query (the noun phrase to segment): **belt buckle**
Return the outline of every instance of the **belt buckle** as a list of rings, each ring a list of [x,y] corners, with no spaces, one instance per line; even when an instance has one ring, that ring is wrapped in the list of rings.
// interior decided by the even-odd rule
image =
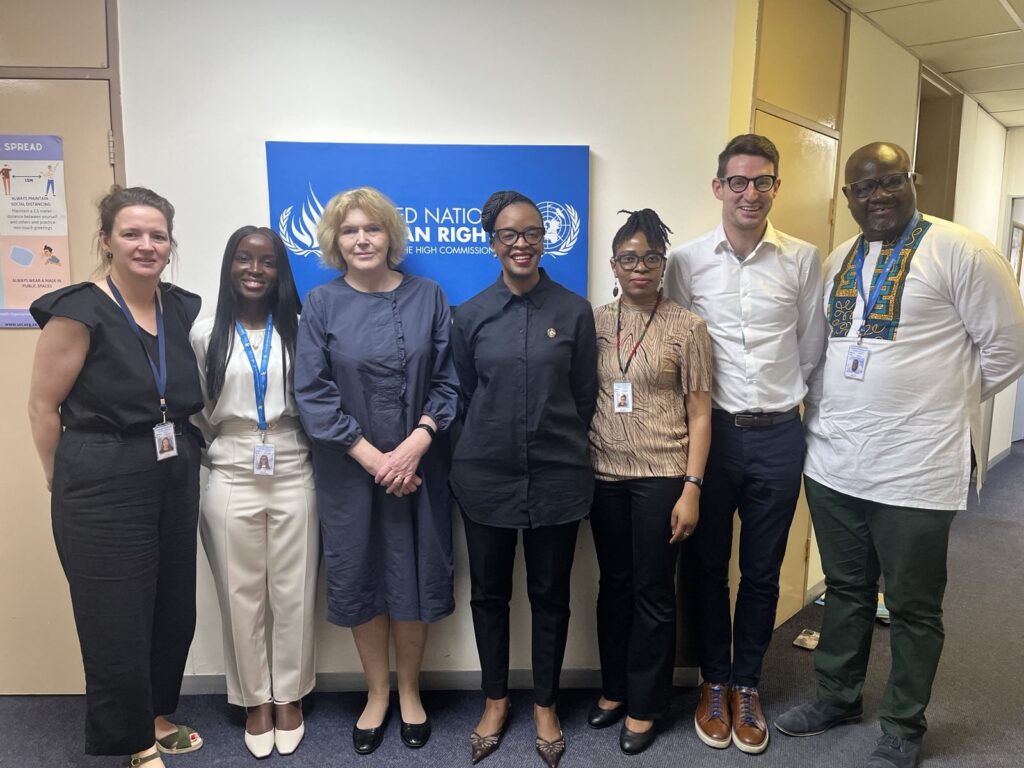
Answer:
[[[736,414],[734,417],[734,423],[737,428],[751,428],[757,426],[757,417],[752,414]]]

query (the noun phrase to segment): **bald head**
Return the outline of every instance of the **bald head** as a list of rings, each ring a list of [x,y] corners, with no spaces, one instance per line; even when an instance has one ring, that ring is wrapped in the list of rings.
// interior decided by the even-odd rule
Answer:
[[[910,171],[910,158],[908,153],[899,145],[883,142],[874,142],[855,150],[848,160],[845,167],[845,180],[847,184],[865,178],[863,174],[864,166],[883,164],[897,166],[905,171]]]
[[[916,194],[908,152],[898,145],[884,142],[875,142],[857,149],[849,158],[845,167],[845,184],[843,188],[851,215],[861,228],[866,239],[889,241],[897,239],[916,211]]]

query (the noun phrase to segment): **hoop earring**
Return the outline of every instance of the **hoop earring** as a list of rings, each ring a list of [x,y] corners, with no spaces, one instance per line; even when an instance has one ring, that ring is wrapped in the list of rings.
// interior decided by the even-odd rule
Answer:
[[[617,277],[614,280],[614,285],[612,293],[612,297],[615,298],[619,296],[620,290],[619,281]]]

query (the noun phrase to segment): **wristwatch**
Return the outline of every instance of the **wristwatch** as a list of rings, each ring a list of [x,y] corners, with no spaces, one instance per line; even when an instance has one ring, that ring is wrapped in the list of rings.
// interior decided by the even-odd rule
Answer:
[[[703,477],[691,476],[683,476],[684,483],[688,482],[695,484],[698,488],[702,487],[703,481]]]

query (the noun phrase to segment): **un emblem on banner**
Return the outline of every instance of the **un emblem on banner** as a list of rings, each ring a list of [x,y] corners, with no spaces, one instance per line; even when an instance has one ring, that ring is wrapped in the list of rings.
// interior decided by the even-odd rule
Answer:
[[[544,201],[537,204],[543,219],[545,231],[544,241],[545,255],[557,258],[568,254],[576,243],[580,232],[580,218],[573,206],[549,201]]]
[[[318,223],[323,213],[324,208],[317,198],[310,185],[307,199],[300,210],[293,215],[294,206],[290,206],[284,209],[279,219],[278,232],[287,248],[297,256],[306,257],[313,255],[319,258],[321,254],[316,235]]]

